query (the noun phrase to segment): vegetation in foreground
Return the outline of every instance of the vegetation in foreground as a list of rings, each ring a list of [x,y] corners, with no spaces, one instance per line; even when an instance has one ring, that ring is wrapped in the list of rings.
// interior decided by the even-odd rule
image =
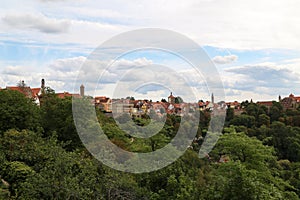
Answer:
[[[270,109],[252,103],[244,102],[245,113],[236,117],[231,109],[227,109],[226,125],[223,135],[207,158],[200,159],[197,152],[205,136],[209,120],[209,111],[201,112],[199,128],[197,135],[200,139],[193,143],[183,156],[172,164],[160,170],[154,172],[141,174],[132,174],[116,171],[105,166],[93,158],[83,146],[76,132],[72,116],[72,103],[70,98],[58,99],[51,90],[47,90],[40,108],[19,92],[1,90],[0,95],[0,199],[168,199],[218,199],[222,200],[237,199],[299,199],[300,195],[300,110],[283,111],[281,105],[275,102]],[[147,152],[156,150],[166,145],[175,135],[180,123],[180,117],[168,116],[166,124],[159,134],[148,139],[133,138],[120,130],[112,118],[107,117],[101,112],[96,113],[106,134],[111,141],[126,150],[137,152]],[[140,125],[148,123],[146,119],[134,119]]]

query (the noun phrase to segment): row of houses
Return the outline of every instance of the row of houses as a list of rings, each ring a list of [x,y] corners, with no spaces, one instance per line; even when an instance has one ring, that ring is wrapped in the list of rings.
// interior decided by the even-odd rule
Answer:
[[[236,114],[242,113],[244,109],[240,102],[236,101],[232,102],[221,102],[215,103],[213,93],[211,96],[211,101],[200,101],[196,103],[188,103],[184,102],[180,97],[175,97],[172,92],[167,99],[168,100],[153,102],[147,99],[141,100],[134,100],[134,98],[111,99],[111,98],[104,96],[97,96],[93,98],[92,103],[97,107],[104,112],[109,113],[128,113],[132,115],[139,115],[148,113],[153,112],[157,114],[165,114],[163,113],[182,115],[192,113],[196,110],[206,110],[223,109],[232,108]],[[22,81],[16,86],[8,86],[3,89],[9,90],[13,90],[18,91],[22,93],[29,98],[32,98],[38,104],[40,104],[41,98],[45,90],[45,79],[41,79],[41,86],[36,88],[32,88],[26,85],[24,81]],[[300,105],[300,97],[290,94],[289,96],[282,99],[280,95],[278,98],[278,102],[280,102],[284,110],[291,109],[297,109]],[[80,85],[80,94],[74,93],[65,92],[59,93],[55,93],[58,98],[75,97],[81,98],[85,96],[85,89],[84,85]],[[269,108],[273,105],[273,101],[258,101],[257,104],[267,106],[265,107]]]
[[[128,113],[131,115],[138,115],[154,113],[161,115],[165,114],[188,115],[195,112],[197,110],[205,110],[222,109],[226,109],[226,105],[225,102],[218,103],[214,103],[214,98],[212,94],[212,101],[200,101],[197,103],[189,103],[185,102],[179,97],[175,97],[171,91],[170,96],[165,100],[153,102],[150,100],[145,99],[143,100],[136,100],[132,98],[112,99],[108,97],[104,96],[95,97],[94,100],[95,106],[104,112],[117,114]]]

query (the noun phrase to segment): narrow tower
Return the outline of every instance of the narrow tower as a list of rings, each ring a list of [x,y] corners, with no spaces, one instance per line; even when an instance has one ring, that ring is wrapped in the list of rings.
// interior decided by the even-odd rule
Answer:
[[[212,92],[211,99],[212,104],[214,104],[214,94]]]
[[[41,79],[41,93],[44,94],[45,90],[45,79]]]
[[[80,86],[80,96],[83,97],[84,97],[84,88],[85,88],[83,84]]]

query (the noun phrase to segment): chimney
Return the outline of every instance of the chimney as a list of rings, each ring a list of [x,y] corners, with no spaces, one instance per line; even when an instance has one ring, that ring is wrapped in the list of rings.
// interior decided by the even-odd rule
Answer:
[[[281,95],[279,95],[279,99],[278,97],[279,102],[281,102]]]
[[[80,96],[84,97],[84,88],[85,88],[83,84],[80,86]]]

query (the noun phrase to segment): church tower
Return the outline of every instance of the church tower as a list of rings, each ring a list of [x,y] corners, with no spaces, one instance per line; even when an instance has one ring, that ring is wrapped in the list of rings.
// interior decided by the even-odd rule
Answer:
[[[172,91],[170,95],[168,98],[168,103],[174,104],[175,102],[175,98],[172,93]]]

